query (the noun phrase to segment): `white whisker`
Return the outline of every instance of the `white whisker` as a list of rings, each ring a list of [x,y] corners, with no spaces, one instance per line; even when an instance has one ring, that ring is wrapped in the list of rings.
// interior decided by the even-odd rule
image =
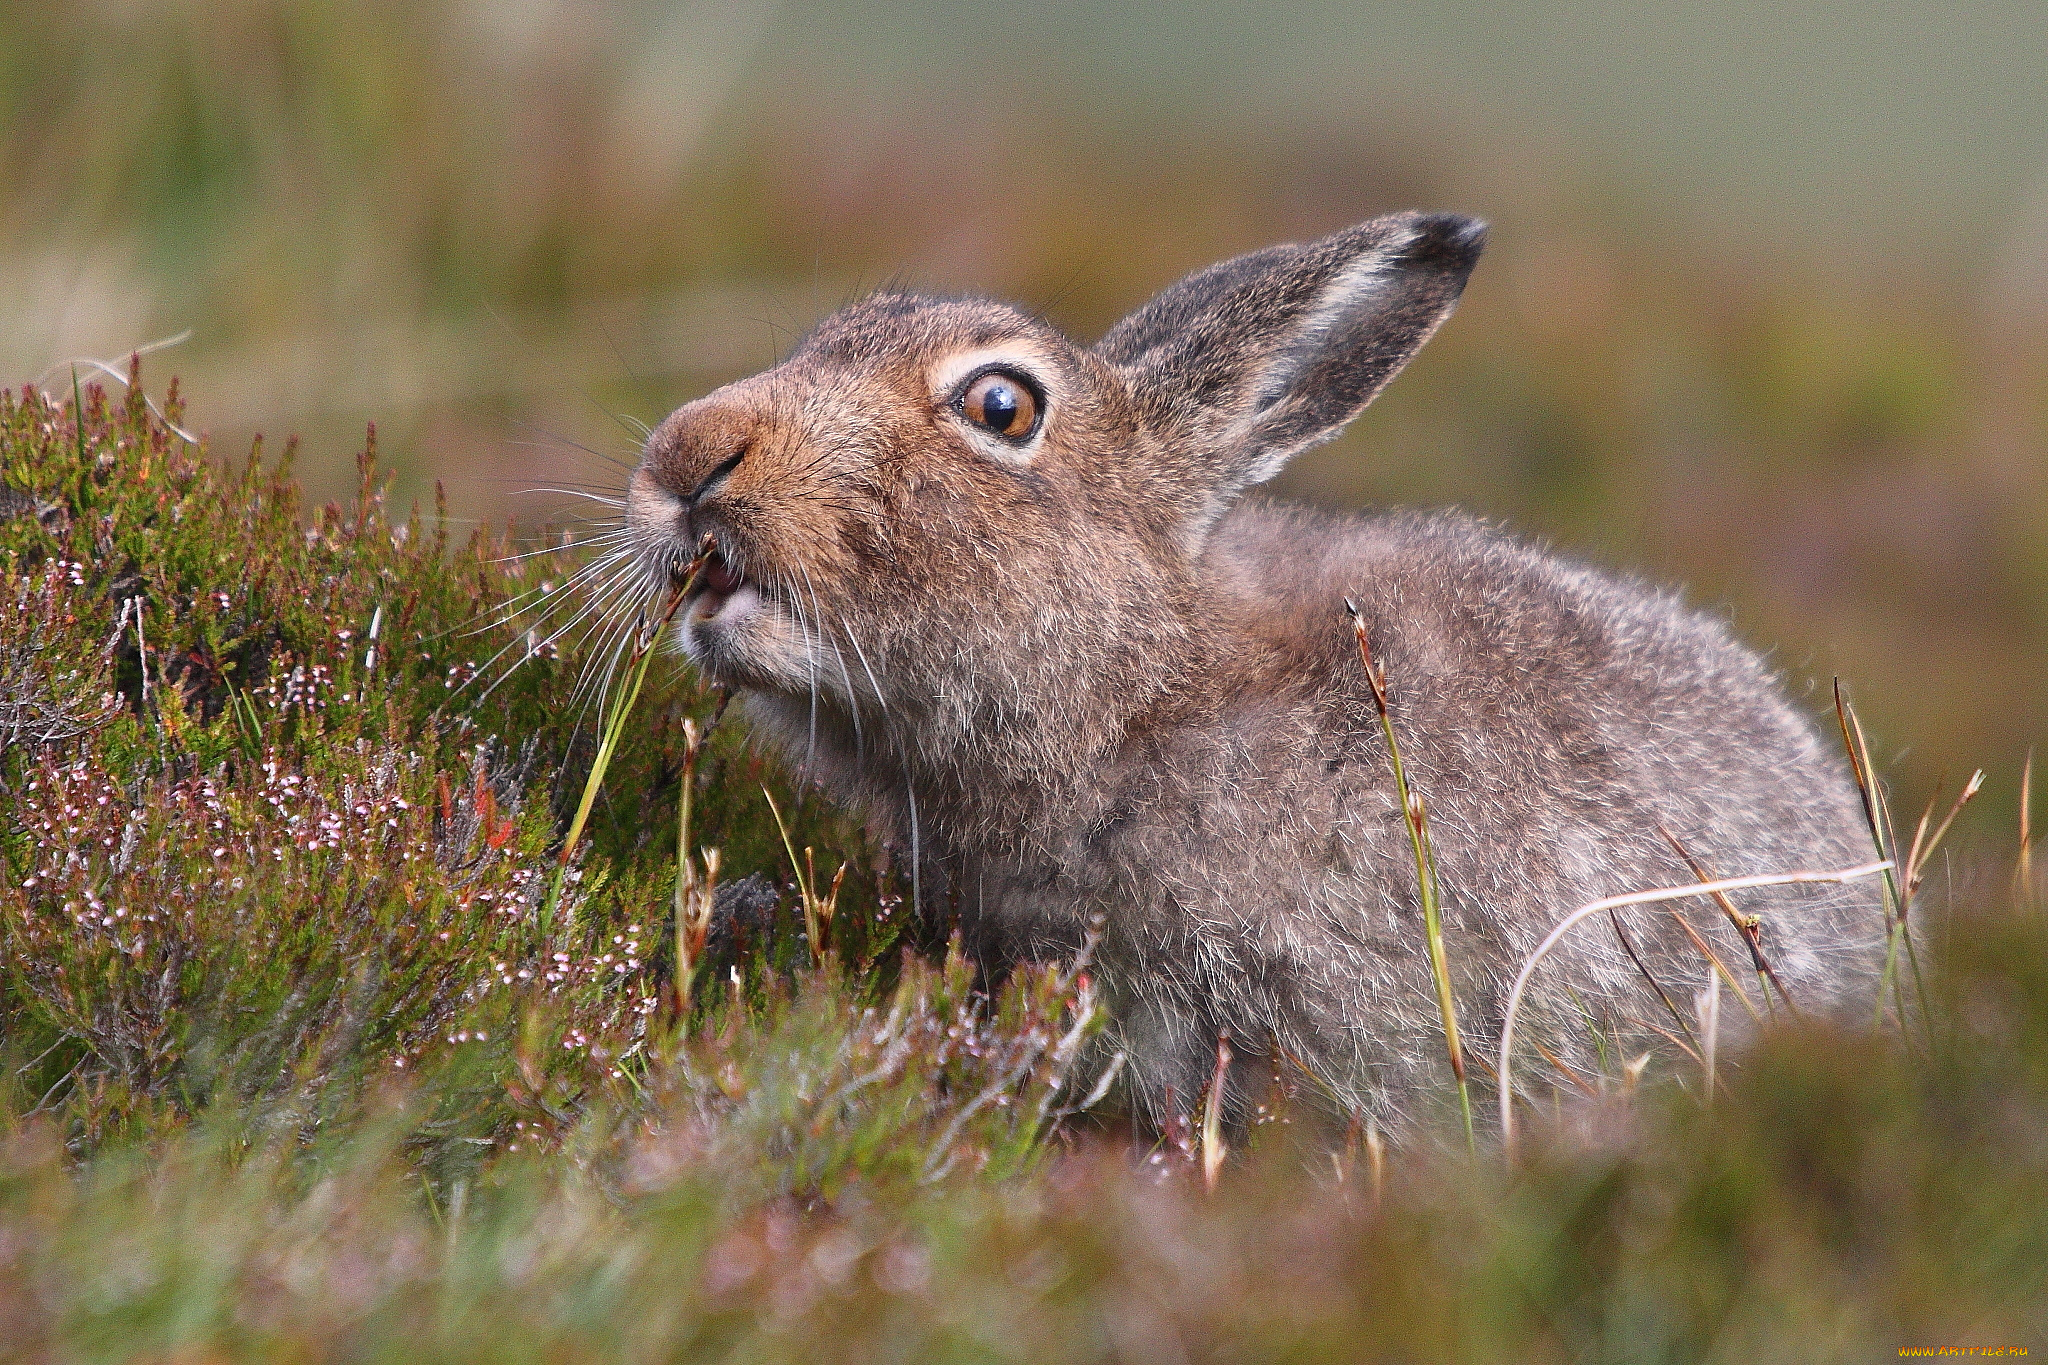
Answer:
[[[608,507],[623,508],[627,505],[625,498],[606,495],[601,495],[583,490],[549,486],[536,486],[514,490],[512,496],[527,496],[539,494],[551,494],[582,499],[599,503]]]
[[[528,660],[552,648],[580,622],[594,614],[601,620],[608,614],[607,607],[626,588],[616,577],[596,594],[581,598],[581,604],[567,622],[551,629],[544,639],[534,640],[540,626],[528,630],[500,649],[478,671],[477,676],[482,676],[507,654],[524,643],[527,647],[525,656],[494,680],[479,697],[480,701],[487,698]]]
[[[803,575],[806,589],[811,599],[813,614],[821,624],[820,634],[830,642],[845,688],[849,718],[854,729],[856,756],[863,757],[865,753],[863,728],[861,723],[859,702],[839,644],[822,626],[825,616],[806,566],[800,560],[797,567]]]
[[[910,823],[912,862],[913,917],[921,917],[921,830],[908,748],[889,708],[873,669],[855,634],[842,617],[839,623],[862,665],[898,752],[903,771],[907,811]]]

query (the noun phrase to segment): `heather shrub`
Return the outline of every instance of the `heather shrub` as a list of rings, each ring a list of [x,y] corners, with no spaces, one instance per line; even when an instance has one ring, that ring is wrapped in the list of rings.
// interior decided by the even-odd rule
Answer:
[[[534,1127],[552,1134],[594,1105],[637,1102],[651,1048],[692,1025],[663,1013],[675,976],[669,905],[685,719],[710,731],[693,775],[695,835],[722,848],[732,876],[765,879],[751,939],[721,961],[740,994],[711,993],[699,1013],[788,995],[790,969],[810,958],[779,885],[791,872],[762,788],[771,786],[794,821],[793,842],[850,865],[834,942],[865,971],[802,989],[804,1018],[854,1016],[892,989],[896,942],[913,918],[864,841],[751,755],[714,695],[665,669],[635,712],[586,837],[556,886],[561,821],[587,766],[609,639],[600,628],[560,631],[551,599],[575,568],[574,556],[479,532],[457,547],[436,518],[389,516],[370,440],[354,505],[301,509],[285,463],[223,472],[181,435],[175,385],[158,416],[134,375],[120,402],[91,386],[66,403],[32,389],[0,399],[8,516],[0,524],[0,591],[15,608],[0,621],[0,724],[7,726],[0,1008],[32,1110],[55,1118],[80,1156],[114,1137],[162,1136],[218,1105],[257,1106],[302,1127],[356,1103],[374,1078],[451,1069],[466,1097],[437,1129],[474,1146]],[[972,1014],[958,962],[909,979],[925,1010]]]

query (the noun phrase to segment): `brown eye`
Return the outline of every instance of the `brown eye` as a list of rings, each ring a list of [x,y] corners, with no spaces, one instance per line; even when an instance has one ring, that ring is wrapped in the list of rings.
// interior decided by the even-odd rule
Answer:
[[[1032,392],[1022,381],[1007,373],[996,371],[979,376],[965,390],[959,402],[960,411],[967,419],[999,436],[1012,440],[1021,440],[1033,432],[1038,422],[1038,403]]]

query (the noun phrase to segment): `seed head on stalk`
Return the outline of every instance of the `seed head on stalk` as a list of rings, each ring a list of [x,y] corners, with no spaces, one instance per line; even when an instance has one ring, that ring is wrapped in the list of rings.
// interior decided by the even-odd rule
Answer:
[[[683,721],[685,744],[678,817],[678,868],[674,897],[676,961],[673,1004],[678,1020],[686,1018],[691,1004],[694,971],[703,954],[711,922],[720,867],[720,850],[714,847],[701,850],[701,864],[691,848],[691,820],[695,773],[706,735],[691,717]]]
[[[1439,881],[1425,803],[1419,794],[1411,792],[1391,719],[1384,666],[1373,658],[1363,618],[1355,602],[1347,597],[1344,602],[1354,629],[1361,658],[1382,727],[1416,865],[1430,967],[1444,1029],[1449,1061],[1456,1084],[1468,1153],[1477,1153],[1468,1085],[1441,927]]]
[[[822,890],[815,866],[814,848],[806,846],[799,861],[786,821],[771,792],[764,786],[763,791],[790,861],[798,889],[813,966],[822,965],[830,936],[838,900],[849,865],[842,861],[831,882],[829,890]]]
[[[1202,1172],[1206,1191],[1211,1194],[1215,1192],[1228,1150],[1222,1136],[1222,1116],[1223,1094],[1233,1056],[1228,1029],[1224,1030],[1218,1038],[1215,1068],[1205,1099],[1200,1139]]]

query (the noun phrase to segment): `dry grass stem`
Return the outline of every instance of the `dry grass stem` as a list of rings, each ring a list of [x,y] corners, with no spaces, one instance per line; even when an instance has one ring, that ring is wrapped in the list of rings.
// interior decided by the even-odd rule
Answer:
[[[674,925],[676,960],[673,1005],[678,1021],[686,1019],[691,1004],[694,973],[704,951],[714,910],[721,855],[719,848],[703,849],[700,860],[692,851],[691,824],[696,771],[705,737],[693,718],[684,719],[685,749],[678,803],[678,864],[674,898]]]
[[[1939,791],[1930,800],[1917,825],[1904,868],[1905,891],[1909,904],[1924,879],[1926,868],[1936,850],[1961,811],[1981,791],[1986,775],[1981,768],[1973,773],[1955,799],[1940,824],[1929,834],[1928,829]]]
[[[2031,780],[2034,754],[2030,747],[2023,767],[2019,803],[2018,851],[2015,872],[2020,902],[2025,907],[2032,908],[2036,905],[2037,895],[2031,856],[2032,844],[2031,819]]]
[[[1834,680],[1836,712],[1874,846],[1880,858],[1894,865],[1884,876],[1884,909],[1887,932],[1886,953],[1874,1006],[1874,1022],[1882,1024],[1887,996],[1894,997],[1901,1029],[1905,1029],[1907,1013],[1902,1000],[1897,999],[1897,963],[1902,942],[1911,952],[1911,941],[1905,916],[1905,895],[1897,871],[1896,842],[1882,784],[1876,779],[1864,731],[1839,679]]]
[[[1710,973],[1706,984],[1698,994],[1698,1010],[1701,1022],[1703,1086],[1703,1107],[1712,1108],[1717,1081],[1716,1068],[1720,1006],[1720,985],[1725,973]]]
[[[1514,1031],[1522,997],[1537,966],[1568,931],[1587,918],[1612,908],[1711,895],[1717,892],[1778,885],[1849,882],[1890,870],[1891,864],[1886,860],[1847,869],[1821,872],[1804,871],[1737,878],[1690,886],[1658,888],[1600,899],[1577,908],[1560,921],[1525,962],[1511,990],[1505,1015],[1498,1063],[1499,1111],[1504,1149],[1511,1159],[1513,1154],[1512,1069]]]
[[[1693,1045],[1698,1041],[1689,1024],[1684,1030],[1686,1036],[1682,1037],[1653,1022],[1632,1016],[1626,1016],[1628,1022],[1647,1031],[1653,1032],[1671,1043],[1697,1064],[1702,1060],[1701,1052]]]
[[[1681,912],[1673,909],[1672,916],[1718,977],[1726,982],[1753,1021],[1761,1023],[1764,1018],[1718,953]]]
[[[1617,911],[1611,908],[1608,913],[1611,924],[1617,937],[1630,959],[1664,1005],[1676,1025],[1689,1038],[1693,1037],[1691,1028],[1664,987],[1657,979],[1639,954],[1624,928]]]
[[[1537,1052],[1577,1090],[1585,1097],[1589,1099],[1597,1098],[1598,1091],[1576,1071],[1540,1042],[1540,1040],[1532,1043]]]
[[[1731,898],[1723,893],[1714,896],[1714,900],[1749,951],[1767,1011],[1775,1017],[1771,994],[1774,987],[1786,1006],[1797,1017],[1801,1011],[1764,953],[1762,946],[1762,918],[1757,915],[1746,915],[1738,911]],[[1701,882],[1714,881],[1714,876],[1671,831],[1660,824],[1658,829]],[[1691,925],[1679,917],[1690,934]]]

